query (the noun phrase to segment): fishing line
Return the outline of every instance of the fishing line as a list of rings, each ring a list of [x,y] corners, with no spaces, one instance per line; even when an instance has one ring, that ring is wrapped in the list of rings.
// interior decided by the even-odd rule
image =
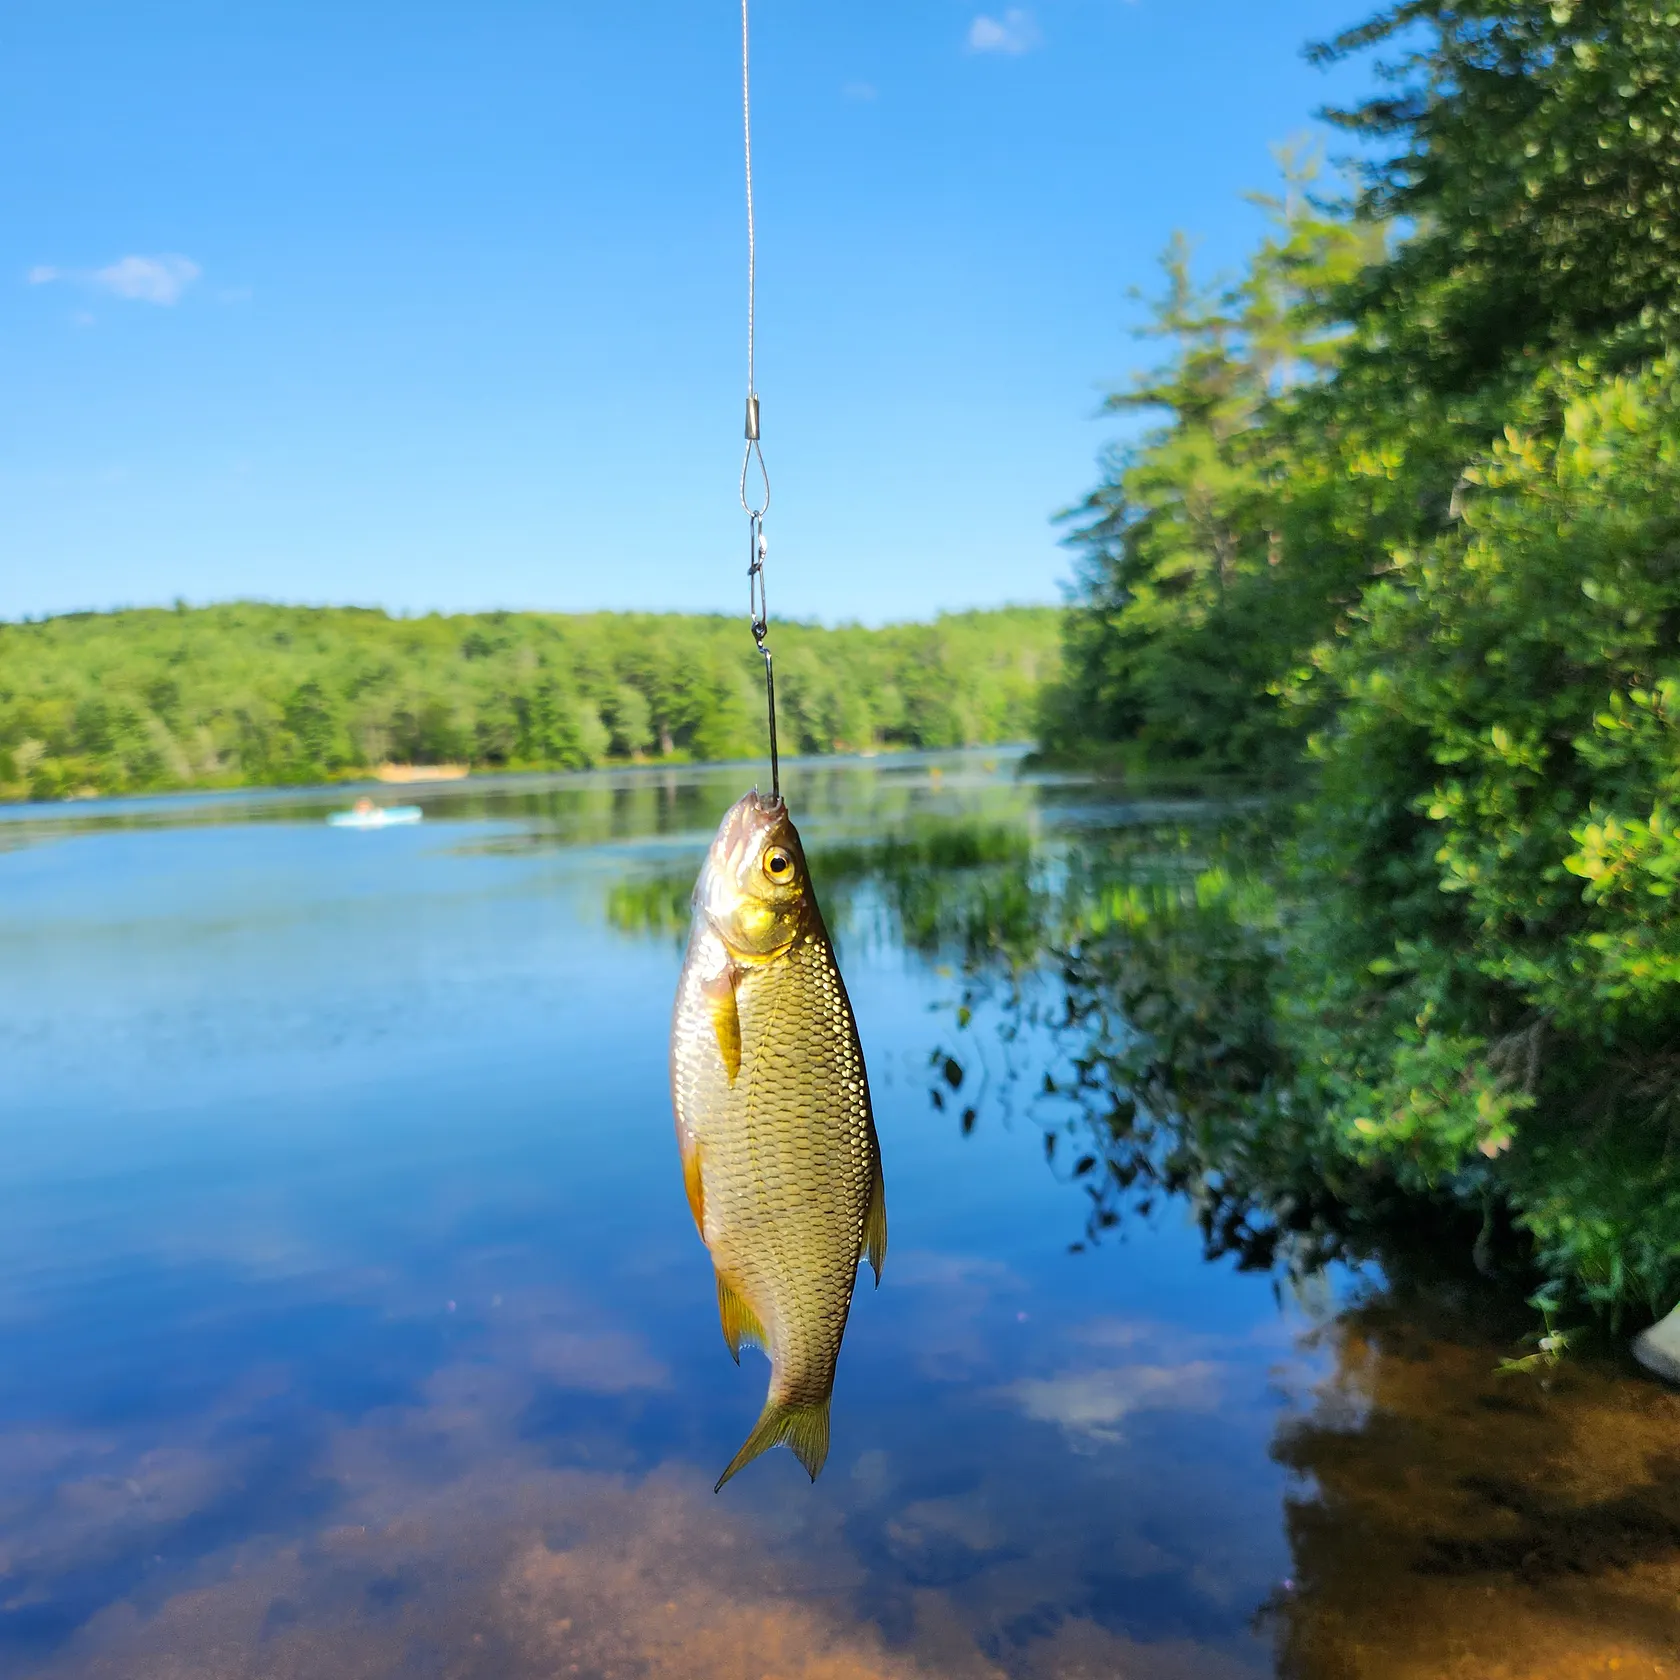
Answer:
[[[749,615],[754,640],[765,666],[769,744],[773,799],[780,800],[779,767],[772,653],[767,644],[768,620],[765,574],[767,546],[763,522],[770,503],[770,482],[760,443],[760,406],[755,377],[756,325],[756,246],[750,94],[749,0],[742,0],[742,95],[747,218],[747,389],[745,435],[746,443],[740,478],[740,502],[749,519]],[[763,488],[756,504],[748,495],[748,480],[755,458]]]

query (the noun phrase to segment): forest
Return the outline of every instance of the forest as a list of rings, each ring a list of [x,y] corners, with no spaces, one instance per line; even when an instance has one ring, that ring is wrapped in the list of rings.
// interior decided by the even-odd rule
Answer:
[[[676,615],[503,613],[395,618],[374,609],[235,604],[79,614],[0,626],[0,797],[39,799],[239,785],[312,783],[361,775],[382,764],[465,764],[476,770],[584,768],[612,760],[716,760],[760,755],[763,744],[763,670],[744,619]],[[1039,692],[1058,667],[1060,615],[1054,608],[1022,608],[943,616],[935,622],[870,629],[778,623],[773,634],[783,749],[812,753],[1017,742],[1033,734]]]
[[[1377,68],[1375,96],[1328,116],[1364,160],[1343,178],[1285,152],[1281,188],[1260,201],[1271,225],[1240,275],[1200,282],[1184,242],[1170,250],[1150,329],[1164,349],[1157,369],[1109,401],[1140,424],[1069,522],[1083,584],[1043,726],[1058,753],[1129,770],[1266,777],[1290,788],[1295,814],[1274,844],[1269,893],[1197,908],[1206,936],[1267,974],[1263,1045],[1242,1100],[1242,1157],[1260,1177],[1305,1164],[1348,1199],[1395,1190],[1459,1201],[1491,1231],[1510,1221],[1554,1291],[1644,1319],[1680,1299],[1680,516],[1680,17],[1666,0],[1404,0],[1310,51],[1323,63],[1359,58]],[[1210,1116],[1167,1065],[1156,1086],[1192,1131]]]

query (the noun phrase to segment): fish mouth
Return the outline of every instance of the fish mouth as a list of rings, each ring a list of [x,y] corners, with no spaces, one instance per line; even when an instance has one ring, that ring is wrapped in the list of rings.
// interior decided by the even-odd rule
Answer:
[[[738,811],[749,808],[754,810],[767,819],[786,815],[786,802],[778,795],[766,795],[755,788],[746,793],[734,808]]]
[[[755,843],[787,823],[787,808],[783,799],[764,795],[754,788],[741,798],[726,816],[715,844],[721,860],[729,867],[739,866]]]

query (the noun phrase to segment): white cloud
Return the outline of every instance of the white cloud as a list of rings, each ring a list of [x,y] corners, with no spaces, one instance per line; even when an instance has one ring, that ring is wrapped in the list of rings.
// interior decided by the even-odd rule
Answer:
[[[650,1354],[640,1338],[627,1333],[592,1333],[562,1330],[544,1330],[533,1338],[529,1351],[533,1367],[565,1388],[610,1395],[668,1386],[669,1370]]]
[[[1031,12],[1020,8],[1011,8],[999,19],[983,14],[975,18],[968,35],[968,50],[978,53],[999,53],[1016,56],[1026,53],[1041,43],[1041,34]]]
[[[202,273],[199,265],[184,256],[170,254],[155,257],[127,256],[89,276],[90,283],[119,297],[167,306],[176,303],[184,291]]]
[[[1111,1443],[1121,1439],[1120,1426],[1129,1415],[1146,1411],[1211,1409],[1217,1401],[1219,1366],[1203,1360],[1172,1366],[1132,1365],[1118,1368],[1063,1372],[1049,1378],[1019,1380],[1001,1392],[1033,1420],[1057,1424],[1077,1444]]]
[[[842,97],[850,101],[867,103],[876,101],[878,97],[878,90],[874,84],[860,81],[853,81],[842,84]]]
[[[203,271],[197,263],[181,254],[164,254],[153,256],[127,255],[110,264],[94,270],[68,270],[41,264],[29,269],[25,280],[31,285],[67,282],[102,291],[119,298],[172,307]]]
[[[968,1289],[984,1295],[1003,1290],[1017,1291],[1022,1287],[1021,1280],[1007,1264],[990,1258],[932,1251],[906,1251],[895,1263],[894,1284],[934,1288],[948,1291]]]

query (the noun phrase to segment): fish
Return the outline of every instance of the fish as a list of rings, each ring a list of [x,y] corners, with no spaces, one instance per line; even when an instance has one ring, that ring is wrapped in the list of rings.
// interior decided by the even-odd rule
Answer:
[[[801,841],[782,800],[753,790],[724,816],[695,885],[690,934],[672,1015],[671,1078],[680,1158],[689,1207],[714,1267],[722,1334],[737,1364],[744,1344],[766,1351],[772,1370],[760,1419],[718,1481],[718,1488],[770,1447],[786,1442],[815,1481],[829,1450],[832,1386],[860,1263],[867,1256],[878,1287],[887,1245],[884,1177],[863,1052],[848,995],[814,891]]]

